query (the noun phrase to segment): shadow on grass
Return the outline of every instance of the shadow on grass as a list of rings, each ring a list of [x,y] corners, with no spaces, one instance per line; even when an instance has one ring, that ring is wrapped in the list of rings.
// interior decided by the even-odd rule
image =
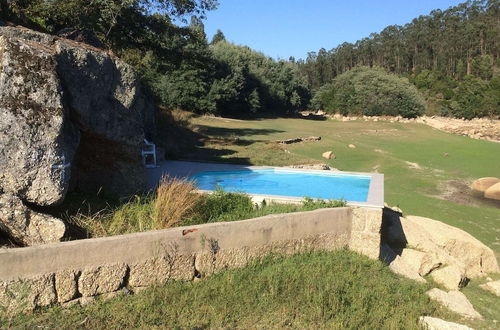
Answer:
[[[235,164],[246,165],[253,165],[249,157],[223,157],[237,153],[237,151],[228,149],[216,149],[205,147],[197,147],[189,153],[185,154],[183,158],[182,156],[174,159],[179,160],[183,160],[204,162],[223,163]]]
[[[264,129],[242,128],[233,128],[217,127],[202,125],[197,125],[197,126],[201,133],[209,136],[228,137],[233,137],[242,138],[246,136],[265,135],[284,132],[286,131],[274,129]],[[257,142],[259,141],[253,140],[251,140]]]
[[[247,138],[258,135],[267,135],[284,132],[283,130],[271,129],[235,128],[214,127],[206,125],[192,125],[188,122],[193,115],[185,112],[175,111],[161,111],[157,120],[157,132],[154,140],[157,145],[164,150],[164,158],[170,160],[190,160],[251,165],[250,158],[246,157],[227,157],[239,152],[231,147],[247,147],[260,142],[266,142],[263,140]],[[223,146],[223,148],[211,147],[214,145]]]

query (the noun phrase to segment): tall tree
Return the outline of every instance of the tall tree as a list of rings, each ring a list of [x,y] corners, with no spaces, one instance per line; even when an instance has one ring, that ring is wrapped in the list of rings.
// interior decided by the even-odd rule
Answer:
[[[226,41],[225,34],[224,36],[223,32],[219,29],[218,28],[212,39],[210,43],[212,45],[222,41]]]

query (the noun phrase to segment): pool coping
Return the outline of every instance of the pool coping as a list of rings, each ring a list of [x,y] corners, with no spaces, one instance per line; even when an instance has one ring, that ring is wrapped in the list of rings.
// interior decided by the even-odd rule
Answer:
[[[352,172],[353,171],[333,171],[295,168],[288,167],[268,166],[241,165],[235,164],[212,163],[189,161],[166,161],[159,164],[156,168],[148,169],[148,185],[150,189],[154,189],[163,175],[167,174],[173,177],[185,178],[205,172],[245,170],[254,170],[273,169],[284,170],[292,172],[313,173],[323,174],[328,173],[334,174],[359,175],[367,176],[371,179],[366,202],[347,201],[347,205],[354,206],[377,208],[384,208],[384,175],[380,173]],[[282,203],[299,203],[304,199],[300,197],[259,194],[248,194],[255,201],[267,200]],[[207,190],[199,190],[199,192],[206,193],[210,193],[213,191]]]

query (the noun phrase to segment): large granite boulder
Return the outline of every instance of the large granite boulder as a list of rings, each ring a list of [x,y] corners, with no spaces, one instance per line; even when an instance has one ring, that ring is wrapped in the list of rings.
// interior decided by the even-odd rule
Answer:
[[[499,297],[500,297],[500,280],[496,280],[498,281],[490,281],[486,283],[479,285],[481,288]]]
[[[104,52],[89,46],[64,39],[55,41],[58,65],[57,71],[67,94],[67,100],[73,122],[77,125],[82,135],[82,139],[75,162],[75,173],[72,179],[75,185],[81,189],[97,191],[103,187],[113,193],[130,194],[136,193],[144,186],[145,178],[140,156],[140,152],[144,139],[151,134],[154,126],[154,107],[148,100],[134,71],[130,66]]]
[[[64,104],[62,87],[56,71],[57,64],[54,50],[44,44],[14,37],[4,37],[1,32],[5,28],[0,28],[0,185],[1,190],[14,194],[25,201],[39,205],[50,205],[58,203],[64,199],[69,183],[71,168],[63,166],[73,158],[79,141],[79,134],[70,121],[66,120],[68,112]]]
[[[421,316],[419,319],[419,325],[425,330],[473,330],[473,329],[467,326],[460,324],[443,320],[441,319],[428,316]]]
[[[131,67],[108,53],[92,46],[19,27],[0,27],[0,193],[16,196],[24,205],[51,206],[62,202],[68,190],[96,191],[103,190],[120,196],[133,194],[146,188],[145,172],[141,160],[141,150],[144,139],[154,135],[154,107]],[[15,239],[29,245],[30,240],[19,239],[20,234]]]
[[[436,301],[445,307],[454,312],[465,318],[476,319],[482,319],[482,316],[475,310],[473,306],[467,298],[462,292],[458,291],[451,291],[447,292],[437,288],[433,288],[426,293],[431,299]]]
[[[415,249],[430,254],[438,262],[444,265],[454,265],[460,270],[462,278],[461,283],[464,277],[469,278],[475,278],[483,276],[489,273],[496,273],[500,272],[495,253],[488,247],[468,233],[455,227],[451,226],[439,221],[427,218],[415,216],[410,216],[402,217],[385,212],[382,233],[383,238],[386,243],[392,247],[402,249],[409,246]]]
[[[479,192],[484,193],[487,189],[495,184],[500,182],[500,179],[499,179],[495,177],[484,177],[474,181],[471,185],[472,189]]]

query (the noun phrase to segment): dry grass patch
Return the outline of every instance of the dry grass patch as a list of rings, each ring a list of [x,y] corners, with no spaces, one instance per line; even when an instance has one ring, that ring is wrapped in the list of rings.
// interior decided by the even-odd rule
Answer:
[[[192,216],[196,205],[200,202],[201,196],[195,192],[196,188],[193,182],[170,177],[166,176],[161,179],[157,192],[156,200],[154,202],[154,225],[155,229],[169,228],[174,226],[184,219]]]
[[[155,194],[144,196],[135,196],[125,203],[117,207],[108,207],[96,213],[90,215],[82,214],[78,214],[69,218],[67,222],[85,231],[85,236],[90,237],[101,237],[168,228],[178,225],[181,221],[194,215],[195,206],[199,203],[202,196],[195,192],[195,187],[193,183],[185,180],[175,178],[163,177]]]

